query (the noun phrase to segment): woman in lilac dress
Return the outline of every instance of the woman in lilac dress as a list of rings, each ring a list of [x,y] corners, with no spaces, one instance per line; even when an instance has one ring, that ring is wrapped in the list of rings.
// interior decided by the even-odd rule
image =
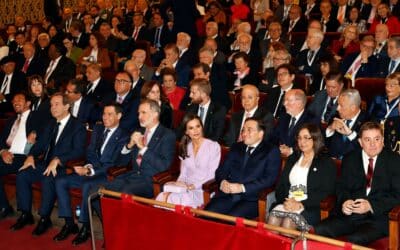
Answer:
[[[173,182],[169,182],[164,185],[164,192],[161,193],[155,198],[159,201],[164,201],[175,204],[180,204],[185,206],[198,207],[204,204],[203,197],[202,184],[209,180],[214,178],[216,170],[219,164],[221,156],[221,150],[220,145],[216,142],[205,138],[203,134],[203,126],[199,117],[193,114],[189,114],[184,117],[183,122],[185,129],[186,127],[185,134],[181,140],[179,152],[181,161],[180,175],[177,180]]]

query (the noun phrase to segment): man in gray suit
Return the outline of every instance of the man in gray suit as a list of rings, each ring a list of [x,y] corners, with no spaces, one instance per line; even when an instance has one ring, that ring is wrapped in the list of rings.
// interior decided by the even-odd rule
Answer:
[[[343,88],[344,84],[344,79],[341,73],[333,72],[329,72],[326,76],[326,88],[317,92],[316,93],[312,102],[308,108],[309,113],[315,117],[320,119],[322,123],[330,124],[335,116],[337,112],[338,98]]]

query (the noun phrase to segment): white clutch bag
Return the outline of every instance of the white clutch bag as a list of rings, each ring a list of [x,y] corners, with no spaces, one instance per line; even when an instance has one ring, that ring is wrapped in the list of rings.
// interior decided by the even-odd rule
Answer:
[[[163,190],[165,192],[178,193],[182,193],[187,192],[187,186],[184,184],[173,182],[169,182],[164,185]]]

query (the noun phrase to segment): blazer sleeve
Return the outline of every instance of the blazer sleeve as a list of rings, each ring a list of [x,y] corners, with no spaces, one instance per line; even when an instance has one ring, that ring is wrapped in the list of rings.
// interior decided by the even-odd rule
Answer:
[[[92,164],[95,169],[100,167],[101,165],[99,157],[97,156],[96,147],[97,142],[99,139],[100,129],[101,131],[100,126],[97,125],[93,130],[90,140],[90,143],[87,149],[87,163],[88,163]]]

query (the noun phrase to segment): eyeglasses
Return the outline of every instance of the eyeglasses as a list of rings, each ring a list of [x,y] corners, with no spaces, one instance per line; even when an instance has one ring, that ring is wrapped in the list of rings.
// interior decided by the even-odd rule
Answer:
[[[309,141],[307,140],[312,140],[314,139],[310,136],[306,136],[302,137],[301,136],[297,136],[296,139],[297,140],[299,141],[304,140]]]
[[[116,80],[113,82],[118,83],[126,84],[131,83],[131,81],[123,79],[114,79]]]
[[[397,83],[386,83],[385,86],[387,87],[394,88],[392,87],[397,87],[400,85]]]
[[[289,72],[280,72],[282,73],[277,73],[277,77],[281,76],[285,76],[289,75]]]

